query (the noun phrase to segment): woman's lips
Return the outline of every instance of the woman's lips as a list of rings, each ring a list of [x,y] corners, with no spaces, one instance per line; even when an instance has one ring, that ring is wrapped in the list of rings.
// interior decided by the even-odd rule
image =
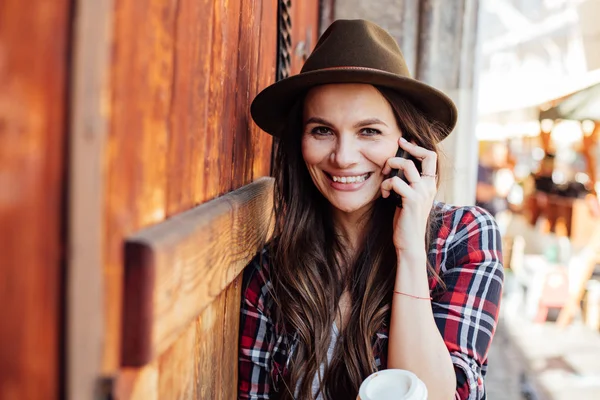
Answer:
[[[325,172],[331,187],[337,190],[344,191],[354,191],[358,190],[364,186],[364,185],[372,175],[372,171],[364,174],[354,175],[348,176],[350,175],[333,175],[329,173]]]

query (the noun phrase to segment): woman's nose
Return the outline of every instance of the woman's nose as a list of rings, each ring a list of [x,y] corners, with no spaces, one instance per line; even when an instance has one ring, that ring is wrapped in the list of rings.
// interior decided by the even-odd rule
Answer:
[[[336,163],[339,168],[347,168],[357,163],[360,157],[359,147],[355,140],[349,138],[345,138],[341,137],[343,138],[339,138],[335,149],[333,155],[334,162]]]

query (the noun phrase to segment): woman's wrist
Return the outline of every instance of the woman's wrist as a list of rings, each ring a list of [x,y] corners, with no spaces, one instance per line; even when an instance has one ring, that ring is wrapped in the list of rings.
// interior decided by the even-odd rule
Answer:
[[[395,281],[394,290],[400,292],[409,294],[420,297],[429,297],[429,287],[427,269],[427,260],[424,250],[422,254],[407,254],[399,255]]]
[[[400,268],[403,264],[405,268],[409,268],[423,266],[423,264],[426,268],[427,260],[427,256],[425,250],[424,244],[422,250],[414,250],[410,251],[406,250],[397,250],[397,267]]]

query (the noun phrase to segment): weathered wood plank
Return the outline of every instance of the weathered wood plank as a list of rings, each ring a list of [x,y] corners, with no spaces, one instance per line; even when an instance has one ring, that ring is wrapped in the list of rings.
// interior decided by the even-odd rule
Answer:
[[[103,254],[104,169],[103,160],[109,125],[109,117],[104,102],[110,95],[109,79],[106,73],[109,69],[111,46],[110,34],[113,20],[113,0],[97,0],[77,3],[78,15],[75,20],[73,57],[72,66],[73,71],[71,107],[69,217],[69,254],[67,291],[67,361],[66,394],[68,399],[87,399],[95,392],[101,369],[104,342],[103,283]]]
[[[237,49],[239,41],[240,1],[219,0],[214,3],[213,18],[213,40],[210,81],[209,110],[208,127],[206,136],[205,173],[210,174],[211,179],[206,179],[205,195],[208,200],[231,190],[231,172],[232,162],[235,119],[235,85],[237,73]]]
[[[263,178],[254,183],[144,230],[128,238],[126,247],[124,339],[122,365],[133,366],[143,365],[168,348],[194,318],[223,291],[264,244],[269,236],[272,205],[272,178]]]
[[[214,1],[208,0],[179,0],[179,6],[177,11],[174,82],[174,95],[171,112],[168,165],[167,206],[167,216],[173,215],[206,200],[204,186],[206,180],[212,179],[211,175],[204,172],[205,136],[207,121],[212,43],[212,25]],[[196,322],[194,321],[185,329],[183,334],[160,356],[158,365],[159,383],[159,399],[196,399],[197,362],[194,357],[197,340],[196,333]]]
[[[166,210],[167,159],[170,105],[172,96],[174,35],[177,0],[134,0],[115,3],[112,70],[111,127],[105,160],[107,181],[105,219],[105,251],[106,257],[104,275],[105,285],[105,322],[106,330],[103,369],[106,374],[113,374],[120,364],[122,307],[123,299],[123,239],[128,234],[165,218]]]
[[[235,399],[237,395],[238,369],[237,367],[238,361],[238,348],[239,332],[240,310],[241,297],[242,275],[240,274],[220,296],[225,296],[225,307],[223,319],[223,331],[221,337],[223,341],[223,352],[221,358],[223,362],[220,370],[221,382],[224,382],[222,399]]]
[[[204,189],[207,185],[206,181],[210,179],[216,179],[205,169],[206,141],[210,92],[211,59],[213,43],[213,14],[214,0],[183,0],[182,9],[189,7],[191,12],[193,4],[196,23],[197,31],[196,39],[191,49],[181,49],[181,51],[190,51],[194,56],[194,70],[189,87],[191,94],[191,101],[190,112],[192,120],[191,129],[193,139],[190,144],[192,148],[191,165],[191,182],[186,183],[192,188],[193,201],[194,205],[200,204],[209,199]],[[188,3],[192,5],[183,7]]]
[[[0,1],[0,181],[0,283],[0,321],[0,399],[7,400],[59,399],[60,393],[60,365],[62,356],[59,352],[62,330],[61,294],[64,289],[63,274],[65,244],[64,225],[66,219],[64,205],[66,170],[65,154],[67,135],[66,127],[67,77],[69,58],[69,24],[71,20],[72,2],[66,0],[25,2],[18,0]]]
[[[273,82],[276,77],[276,52],[278,34],[277,29],[277,16],[278,4],[277,0],[263,0],[261,15],[261,26],[259,52],[259,57],[257,87],[257,93]],[[252,168],[252,175],[253,179],[263,176],[268,176],[270,172],[272,145],[272,137],[261,130],[254,124],[252,124],[252,143],[255,143]]]
[[[195,393],[196,369],[194,355],[194,351],[196,343],[196,325],[193,323],[186,328],[181,336],[175,341],[173,345],[162,354],[159,359],[159,399],[185,400],[198,398]]]
[[[188,89],[195,73],[193,62],[194,54],[191,50],[197,39],[199,25],[196,19],[195,6],[196,2],[180,0],[175,19],[173,77],[173,95],[169,113],[169,130],[167,164],[167,171],[168,177],[166,215],[169,216],[181,211],[191,208],[193,204],[191,178],[192,154],[193,148],[192,144],[195,132],[191,129],[193,114],[191,107],[192,92]]]
[[[237,372],[239,319],[241,284],[241,274],[219,295],[215,301],[203,311],[197,323],[197,344],[194,358],[197,366],[196,398],[209,400],[218,399],[227,400],[237,398]]]
[[[318,37],[319,15],[319,0],[305,0],[301,2],[292,1],[292,46],[291,69],[291,74],[294,75],[299,73],[305,61],[316,44]]]
[[[252,140],[252,135],[249,111],[250,102],[255,96],[257,87],[258,59],[261,26],[260,21],[263,1],[243,0],[240,30],[240,37],[237,82],[237,88],[235,108],[236,122],[233,156],[233,164],[231,182],[234,189],[252,181],[252,166],[255,144]]]
[[[223,329],[223,322],[225,315],[226,292],[222,292],[208,307],[204,309],[196,325],[196,350],[194,354],[197,369],[196,392],[197,399],[205,400],[235,398],[236,397],[223,397],[223,392],[230,386],[236,386],[233,382],[223,382],[221,372],[224,362],[222,355],[224,350]]]

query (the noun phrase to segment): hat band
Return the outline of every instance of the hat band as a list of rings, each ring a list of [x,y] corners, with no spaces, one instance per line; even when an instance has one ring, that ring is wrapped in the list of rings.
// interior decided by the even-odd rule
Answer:
[[[398,74],[387,71],[374,68],[367,67],[347,66],[340,66],[336,67],[330,67],[315,69],[316,70],[305,71],[302,73],[313,72],[321,71],[338,70],[358,70],[375,72],[380,73],[385,73],[393,75],[398,75]]]

